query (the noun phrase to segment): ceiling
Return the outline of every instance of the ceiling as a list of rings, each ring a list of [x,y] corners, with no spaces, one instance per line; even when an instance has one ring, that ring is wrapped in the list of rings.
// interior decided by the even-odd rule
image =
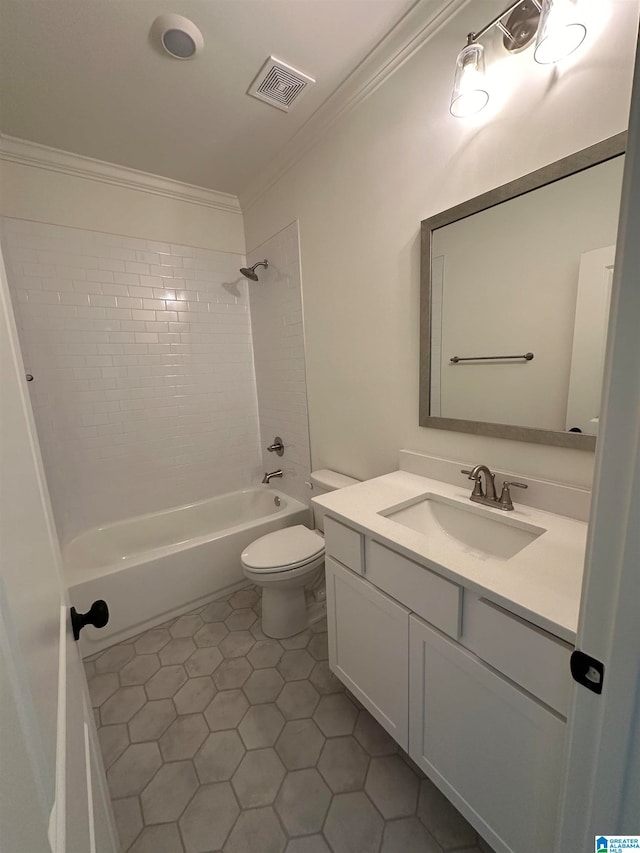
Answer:
[[[240,194],[413,5],[416,0],[177,0],[167,5],[155,0],[0,0],[0,129],[4,134],[224,192]],[[274,55],[318,80],[288,115],[245,94],[247,89],[268,55]],[[190,18],[204,34],[205,50],[192,61],[177,61],[152,44],[148,33],[155,18],[162,12],[175,12]]]

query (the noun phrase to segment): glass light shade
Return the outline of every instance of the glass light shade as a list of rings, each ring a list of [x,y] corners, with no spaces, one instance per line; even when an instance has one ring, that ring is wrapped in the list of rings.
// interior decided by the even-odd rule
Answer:
[[[451,114],[456,117],[466,117],[476,114],[484,108],[489,100],[485,77],[484,54],[484,48],[479,44],[471,44],[462,49],[457,58],[455,76],[450,108]]]
[[[540,64],[549,64],[557,62],[573,53],[583,42],[587,33],[587,28],[581,19],[577,0],[542,0],[542,11],[534,55],[535,60]]]

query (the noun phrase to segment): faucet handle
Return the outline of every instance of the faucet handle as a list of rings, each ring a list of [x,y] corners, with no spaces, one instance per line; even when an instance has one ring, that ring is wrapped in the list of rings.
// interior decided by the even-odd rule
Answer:
[[[528,488],[527,484],[514,481],[509,481],[505,480],[502,485],[501,494],[499,500],[500,505],[503,510],[513,510],[514,508],[510,493],[510,487],[512,486],[524,489]]]
[[[528,485],[526,484],[514,481],[504,481],[503,483],[503,487],[505,486],[509,487],[512,486],[524,489],[528,489]]]
[[[281,437],[276,436],[273,443],[267,447],[267,452],[275,452],[280,457],[284,455],[285,446]]]

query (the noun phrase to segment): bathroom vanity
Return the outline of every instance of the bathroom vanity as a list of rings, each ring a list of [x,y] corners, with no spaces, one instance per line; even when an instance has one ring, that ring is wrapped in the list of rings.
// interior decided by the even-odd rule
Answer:
[[[399,471],[317,499],[325,514],[326,564],[330,665],[334,672],[498,853],[528,853],[552,849],[559,802],[568,704],[572,685],[568,662],[575,640],[586,535],[586,522],[517,503],[513,513],[470,504],[468,480],[460,474],[459,485]]]

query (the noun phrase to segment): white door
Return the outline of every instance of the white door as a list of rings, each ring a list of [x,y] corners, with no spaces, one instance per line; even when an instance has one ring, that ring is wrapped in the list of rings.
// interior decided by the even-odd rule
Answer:
[[[94,853],[114,853],[118,850],[104,774],[96,744],[97,738],[79,652],[70,629],[68,594],[61,578],[61,560],[37,440],[2,257],[0,252],[0,710],[0,850],[10,853]]]
[[[566,421],[566,430],[579,428],[584,434],[598,435],[602,388],[615,253],[615,245],[584,253],[580,260],[568,398]]]
[[[616,259],[605,367],[605,386],[596,459],[596,470],[577,643],[578,649],[605,664],[601,695],[581,686],[575,691],[568,722],[568,756],[561,824],[555,851],[593,851],[595,836],[640,834],[640,399],[640,139],[640,64],[636,63]]]

